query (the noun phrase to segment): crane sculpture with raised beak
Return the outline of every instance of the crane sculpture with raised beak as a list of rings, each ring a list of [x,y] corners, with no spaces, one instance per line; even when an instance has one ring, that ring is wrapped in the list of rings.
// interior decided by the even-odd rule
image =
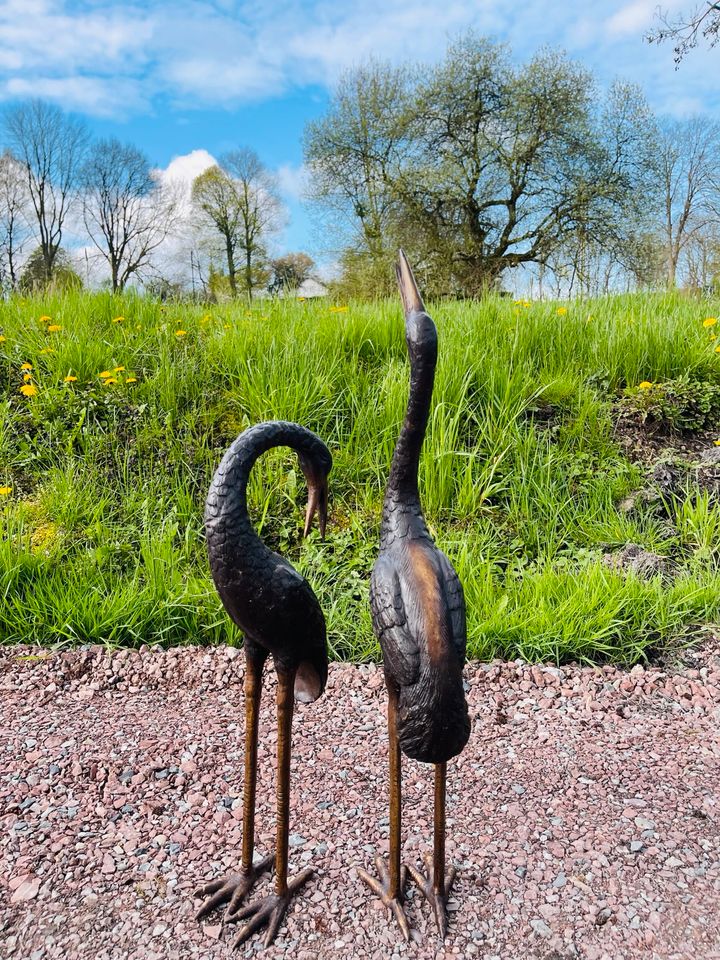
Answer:
[[[405,938],[409,940],[409,925],[403,909],[405,874],[400,855],[401,809],[401,751],[410,758],[435,765],[434,855],[426,857],[427,876],[411,865],[408,869],[434,910],[439,933],[444,939],[447,929],[447,900],[456,871],[445,871],[445,802],[447,761],[461,752],[469,739],[470,725],[462,678],[466,644],[465,604],[461,582],[447,557],[435,546],[424,519],[418,491],[419,460],[429,417],[437,356],[437,331],[424,306],[406,256],[400,250],[397,274],[405,315],[405,330],[411,370],[409,398],[405,417],[393,455],[382,514],[380,552],[372,572],[370,598],[373,627],[381,645],[388,698],[390,817],[389,865],[377,857],[378,879],[360,870],[363,879],[395,915]]]

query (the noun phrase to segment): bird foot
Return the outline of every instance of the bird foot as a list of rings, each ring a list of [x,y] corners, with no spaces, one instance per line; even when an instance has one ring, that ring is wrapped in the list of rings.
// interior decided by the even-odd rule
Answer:
[[[286,892],[282,894],[275,893],[243,907],[234,914],[232,920],[248,920],[232,944],[233,949],[240,946],[256,931],[267,924],[267,930],[264,942],[265,947],[269,946],[275,937],[294,893],[304,885],[313,875],[314,871],[310,868],[306,868],[288,882]]]
[[[407,876],[407,871],[405,867],[401,867],[399,890],[395,891],[391,889],[389,870],[381,857],[377,857],[375,862],[380,879],[375,878],[362,868],[358,868],[358,873],[361,878],[381,900],[384,905],[395,917],[407,942],[410,938],[410,928],[403,908],[404,892]]]
[[[275,859],[271,854],[246,870],[242,870],[210,883],[195,891],[194,896],[207,898],[196,915],[196,920],[202,919],[217,907],[227,903],[228,905],[224,915],[223,922],[230,922],[235,918],[244,898],[256,883],[261,874],[270,869]]]
[[[440,938],[444,940],[448,928],[447,905],[450,891],[456,875],[455,868],[450,868],[445,876],[444,889],[435,888],[432,878],[433,874],[433,860],[429,853],[424,856],[427,870],[427,875],[409,864],[408,869],[413,879],[420,889],[427,901],[432,905],[435,916]]]

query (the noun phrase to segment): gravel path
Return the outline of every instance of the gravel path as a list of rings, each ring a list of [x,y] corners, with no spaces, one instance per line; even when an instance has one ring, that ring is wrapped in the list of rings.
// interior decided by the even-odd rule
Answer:
[[[558,668],[499,663],[466,667],[473,734],[464,755],[448,767],[448,857],[460,868],[447,942],[439,947],[425,902],[411,891],[408,909],[414,941],[406,945],[358,879],[355,865],[370,867],[376,847],[387,848],[385,690],[378,667],[333,665],[326,697],[297,711],[294,732],[290,875],[311,862],[318,874],[295,902],[275,943],[262,956],[308,958],[481,957],[493,960],[581,957],[590,960],[720,958],[720,645],[714,640],[690,671]],[[25,960],[227,958],[261,952],[260,937],[233,955],[217,914],[201,925],[193,920],[193,888],[236,865],[240,846],[243,734],[242,653],[228,648],[106,653],[96,648],[48,655],[28,648],[0,647],[0,956]],[[405,858],[414,861],[431,845],[432,784],[430,767],[404,761]],[[257,849],[267,853],[273,844],[274,721],[271,682],[262,710]]]

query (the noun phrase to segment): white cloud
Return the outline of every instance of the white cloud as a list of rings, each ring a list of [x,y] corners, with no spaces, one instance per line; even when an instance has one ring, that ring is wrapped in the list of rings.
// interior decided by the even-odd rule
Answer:
[[[606,29],[611,36],[639,36],[652,24],[653,17],[657,7],[655,0],[637,0],[616,11],[606,22]]]
[[[686,59],[680,71],[675,72],[669,45],[649,46],[642,37],[653,24],[657,0],[600,0],[588,7],[529,0],[519,9],[491,0],[368,0],[362,7],[352,0],[307,0],[303,3],[274,0],[162,0],[142,4],[135,0],[93,0],[78,6],[71,0],[6,0],[0,3],[0,100],[37,94],[88,114],[123,116],[147,112],[161,101],[186,110],[210,106],[232,108],[249,101],[259,101],[312,85],[331,86],[340,72],[370,55],[395,61],[434,61],[443,55],[448,39],[467,29],[509,42],[518,61],[525,60],[544,44],[565,48],[571,56],[580,57],[607,83],[616,75],[643,83],[657,109],[674,109],[677,102],[699,100],[707,112],[718,106],[718,94],[706,78],[716,67],[716,52],[699,49]]]
[[[280,190],[284,197],[291,200],[302,200],[305,196],[308,183],[308,173],[307,168],[303,165],[296,166],[289,164],[285,164],[280,166],[276,172],[278,179]]]
[[[165,169],[157,169],[156,174],[160,180],[167,184],[174,184],[185,185],[189,190],[195,178],[217,163],[216,159],[205,149],[196,149],[187,154],[174,157]]]

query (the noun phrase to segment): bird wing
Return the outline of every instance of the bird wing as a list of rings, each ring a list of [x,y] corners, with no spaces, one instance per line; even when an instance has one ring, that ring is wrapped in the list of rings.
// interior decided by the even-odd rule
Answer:
[[[467,637],[466,626],[466,612],[463,587],[457,574],[450,561],[442,551],[437,550],[438,559],[444,587],[452,632],[451,641],[463,662],[465,658]]]
[[[418,645],[408,628],[407,616],[402,596],[400,580],[392,563],[380,555],[372,571],[370,590],[370,599],[373,628],[381,646],[385,668],[399,686],[407,686],[417,681],[420,665],[420,654]]]

